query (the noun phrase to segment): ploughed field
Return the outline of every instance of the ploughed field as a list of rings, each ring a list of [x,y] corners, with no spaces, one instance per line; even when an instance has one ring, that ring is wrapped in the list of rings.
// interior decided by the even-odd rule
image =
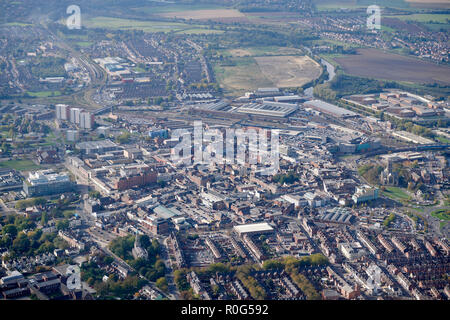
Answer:
[[[375,49],[358,49],[356,55],[349,55],[333,59],[343,68],[345,73],[356,76],[397,81],[403,81],[415,83],[438,83],[446,85],[450,85],[450,67],[442,65],[438,65],[431,62],[421,60],[417,58],[409,57],[385,52]]]

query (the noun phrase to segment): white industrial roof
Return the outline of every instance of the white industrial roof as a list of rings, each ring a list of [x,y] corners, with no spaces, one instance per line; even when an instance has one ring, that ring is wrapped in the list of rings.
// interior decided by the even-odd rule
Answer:
[[[266,222],[262,222],[264,223],[259,223],[249,224],[234,226],[235,231],[239,233],[239,234],[248,233],[265,232],[269,231],[273,231],[273,228]]]

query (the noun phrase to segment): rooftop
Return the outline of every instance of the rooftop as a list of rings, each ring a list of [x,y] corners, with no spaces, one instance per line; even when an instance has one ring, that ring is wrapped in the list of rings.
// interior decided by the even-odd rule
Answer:
[[[240,234],[249,233],[265,232],[269,232],[274,230],[267,222],[263,222],[261,223],[257,223],[249,224],[234,226],[234,230]]]

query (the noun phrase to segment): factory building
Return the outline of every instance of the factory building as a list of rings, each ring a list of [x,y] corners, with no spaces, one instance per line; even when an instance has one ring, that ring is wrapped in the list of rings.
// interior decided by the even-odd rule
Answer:
[[[267,222],[263,222],[261,223],[257,223],[241,225],[234,226],[233,230],[240,236],[246,235],[247,234],[251,234],[249,235],[255,234],[272,233],[274,230],[272,226],[270,226]]]
[[[329,103],[319,100],[313,100],[304,103],[304,107],[309,107],[316,110],[321,112],[335,117],[344,118],[356,117],[359,115],[354,112],[348,110]]]
[[[272,102],[266,101],[262,103],[251,103],[245,104],[237,109],[236,112],[243,113],[259,115],[279,117],[286,117],[296,111],[299,107],[295,104],[284,103],[278,102]]]

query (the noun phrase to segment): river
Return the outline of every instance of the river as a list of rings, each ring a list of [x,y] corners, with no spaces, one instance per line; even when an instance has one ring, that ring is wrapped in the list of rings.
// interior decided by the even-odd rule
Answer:
[[[322,58],[321,61],[322,66],[325,66],[327,70],[328,74],[328,79],[324,81],[327,82],[328,82],[332,80],[335,76],[335,67],[330,63]],[[309,87],[304,90],[304,95],[308,97],[313,97],[313,91],[314,87],[312,86],[310,87]]]

